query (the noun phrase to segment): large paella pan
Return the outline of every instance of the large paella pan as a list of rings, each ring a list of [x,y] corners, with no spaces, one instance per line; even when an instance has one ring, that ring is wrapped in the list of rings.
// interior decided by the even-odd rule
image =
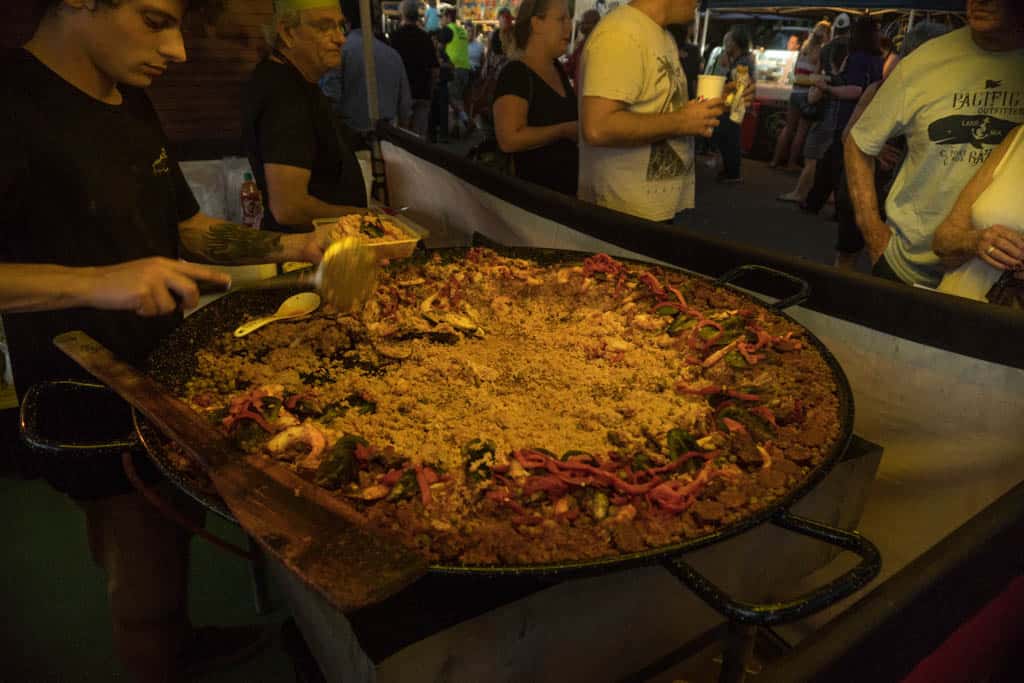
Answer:
[[[374,523],[398,531],[430,558],[436,571],[483,573],[589,570],[657,560],[720,540],[776,517],[814,486],[843,452],[851,437],[853,406],[847,379],[829,352],[811,333],[780,311],[726,284],[668,269],[573,253],[531,250],[501,252],[475,249],[434,252],[390,266],[362,320],[344,319],[328,311],[236,341],[229,333],[247,317],[269,313],[281,302],[282,293],[238,292],[199,310],[153,354],[147,371],[231,433],[245,449],[281,459],[357,507]],[[198,471],[138,415],[138,434],[167,474],[212,509],[227,513]]]

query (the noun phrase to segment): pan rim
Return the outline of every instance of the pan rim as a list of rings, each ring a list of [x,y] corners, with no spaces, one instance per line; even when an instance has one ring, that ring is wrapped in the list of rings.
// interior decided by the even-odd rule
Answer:
[[[786,512],[824,479],[847,450],[852,439],[855,410],[852,389],[841,365],[825,344],[804,325],[784,311],[770,312],[799,327],[824,360],[832,373],[838,402],[839,433],[826,456],[799,484],[764,508],[713,532],[668,545],[637,552],[584,560],[521,565],[436,563],[429,566],[429,573],[477,577],[568,575],[579,576],[654,564],[733,538],[767,522],[781,513]],[[131,415],[139,440],[159,469],[190,497],[230,521],[235,521],[220,499],[192,490],[180,473],[160,456],[169,441],[134,408]],[[496,248],[497,253],[510,257],[536,259],[542,255],[549,262],[574,262],[593,254],[589,252],[531,248]],[[770,305],[749,292],[733,284],[720,284],[713,277],[668,265],[671,270],[702,279],[717,287],[723,287],[763,310]],[[147,371],[151,370],[152,360],[184,333],[188,322],[184,323],[162,341],[147,361]],[[470,248],[456,247],[428,251],[446,256],[464,255]],[[227,294],[223,299],[266,297],[266,293],[241,291]],[[629,259],[616,258],[621,262],[645,267],[666,266]],[[219,303],[215,301],[193,315],[202,315],[204,310]],[[279,295],[289,296],[290,290],[280,290]]]

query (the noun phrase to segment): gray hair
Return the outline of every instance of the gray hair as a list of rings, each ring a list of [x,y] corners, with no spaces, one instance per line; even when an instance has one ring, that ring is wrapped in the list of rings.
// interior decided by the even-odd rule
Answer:
[[[418,20],[420,16],[420,4],[419,0],[402,0],[399,8],[400,16],[406,20]]]
[[[267,43],[272,50],[280,49],[282,42],[277,28],[282,25],[287,28],[292,29],[297,28],[301,22],[301,14],[299,10],[289,9],[283,10],[275,10],[271,24],[263,26],[263,32]]]

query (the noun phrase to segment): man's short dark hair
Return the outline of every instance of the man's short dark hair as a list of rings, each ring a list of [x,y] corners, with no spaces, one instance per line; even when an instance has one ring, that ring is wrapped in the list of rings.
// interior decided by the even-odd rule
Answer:
[[[186,12],[200,11],[205,13],[212,18],[224,9],[226,0],[186,0]],[[35,0],[35,10],[36,18],[40,20],[47,14],[57,8],[64,0]],[[98,4],[113,6],[120,4],[120,0],[97,0]]]
[[[455,8],[450,7],[445,9],[442,13],[442,15],[448,17],[450,21],[455,21],[457,18],[457,12]]]

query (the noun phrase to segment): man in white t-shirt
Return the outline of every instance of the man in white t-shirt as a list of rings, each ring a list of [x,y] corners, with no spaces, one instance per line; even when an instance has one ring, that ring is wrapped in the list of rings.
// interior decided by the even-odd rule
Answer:
[[[967,0],[968,26],[928,42],[896,66],[851,132],[844,151],[849,190],[860,229],[866,241],[876,275],[910,284],[937,286],[943,274],[942,264],[931,248],[934,232],[953,206],[959,194],[991,152],[1016,125],[1024,121],[1024,16],[1018,0]],[[874,159],[889,139],[903,134],[907,137],[908,153],[885,203],[887,223],[879,215],[873,179]]]
[[[581,125],[579,198],[602,206],[655,221],[669,221],[680,211],[694,206],[694,170],[693,135],[710,137],[724,110],[723,100],[688,101],[686,76],[680,64],[677,45],[665,27],[670,24],[687,24],[694,19],[695,0],[635,0],[608,13],[589,36],[584,49],[580,72],[580,121]]]

